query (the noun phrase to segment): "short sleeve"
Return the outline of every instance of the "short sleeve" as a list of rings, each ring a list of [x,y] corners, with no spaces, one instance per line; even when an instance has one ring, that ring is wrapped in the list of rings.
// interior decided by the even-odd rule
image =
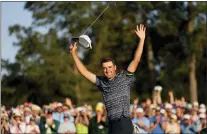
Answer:
[[[96,76],[96,85],[97,87],[101,87],[102,76]]]
[[[126,75],[129,77],[135,76],[134,75],[134,73],[129,71],[126,71]]]
[[[96,76],[96,86],[102,91],[104,83],[104,77],[102,76]]]
[[[127,80],[130,85],[131,87],[135,81],[135,77],[133,72],[130,72],[126,70],[123,70],[123,72]]]

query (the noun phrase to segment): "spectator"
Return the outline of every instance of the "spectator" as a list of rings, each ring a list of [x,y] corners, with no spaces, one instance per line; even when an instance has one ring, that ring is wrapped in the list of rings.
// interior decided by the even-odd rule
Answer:
[[[173,114],[169,117],[171,117],[168,123],[167,124],[166,129],[166,133],[168,134],[169,133],[176,134],[180,133],[180,126],[178,122],[177,121],[177,116],[174,114]]]
[[[45,114],[45,115],[42,116],[40,120],[40,129],[42,134],[49,134],[47,133],[52,134],[56,134],[58,132],[59,122],[53,119],[52,114],[54,113],[49,109],[48,109]]]
[[[63,123],[64,121],[64,115],[63,108],[61,107],[63,107],[62,103],[58,103],[56,109],[57,111],[53,113],[53,119],[59,122],[59,123]]]
[[[104,104],[102,103],[98,103],[96,107],[96,114],[91,120],[90,118],[89,129],[89,134],[107,134],[108,132],[108,123],[106,115],[106,111],[104,107]]]
[[[145,104],[146,102],[146,107],[151,107],[149,106],[153,103],[152,102],[150,98],[146,98]]]
[[[193,110],[197,112],[199,111],[199,104],[196,100],[194,103],[193,101]]]
[[[198,119],[199,121],[199,117],[196,109],[192,109],[191,114],[191,119],[193,122],[194,124]]]
[[[10,123],[9,129],[10,133],[16,133],[14,134],[19,133],[25,133],[26,128],[26,124],[25,123],[21,121],[21,116],[22,116],[20,112],[18,111],[14,111],[14,120],[13,118],[11,125]]]
[[[144,116],[144,112],[143,108],[137,108],[136,112],[137,116],[137,118],[136,116],[133,120],[132,118],[132,123],[137,125],[139,128],[139,132],[137,133],[148,133],[150,125],[150,123],[149,119]]]
[[[41,108],[38,106],[33,104],[31,107],[32,111],[33,118],[35,119],[35,122],[39,127],[40,123],[40,112]]]
[[[150,108],[144,109],[148,111],[144,111],[146,112],[145,115],[149,120],[153,115],[154,117],[154,111],[155,107],[154,104],[152,104],[148,107]]]
[[[196,133],[196,128],[195,127],[191,122],[190,118],[191,118],[189,114],[185,114],[183,118],[183,121],[182,121],[180,126],[181,130],[181,134],[192,133]]]
[[[133,102],[134,103],[130,105],[130,117],[131,119],[135,118],[136,112],[136,110],[138,106],[139,102],[139,98],[137,97],[136,97]]]
[[[32,117],[32,113],[29,107],[25,107],[24,110],[24,120],[26,124],[26,125],[30,123],[30,118]]]
[[[8,115],[5,110],[2,110],[1,113],[1,134],[8,134],[9,132],[9,128]]]
[[[36,118],[32,117],[31,116],[29,124],[26,126],[26,133],[32,134],[30,133],[36,133],[34,134],[40,133],[40,130],[38,125],[36,125],[35,120],[35,119]]]
[[[93,116],[93,110],[91,105],[88,105],[87,108],[87,114],[90,120]]]
[[[183,117],[183,108],[181,106],[177,106],[176,109],[176,114],[178,122],[180,123]]]
[[[206,128],[206,122],[207,124],[206,119],[206,115],[204,113],[200,113],[202,114],[199,114],[199,117],[200,119],[198,123],[198,131],[199,133],[202,129]]]
[[[169,119],[171,118],[172,110],[173,107],[172,104],[168,103],[166,103],[165,107],[167,115]]]
[[[60,124],[60,125],[58,129],[58,133],[66,133],[75,134],[76,133],[76,129],[74,123],[71,121],[70,120],[69,114],[65,113],[64,114],[64,122]]]
[[[157,107],[156,109],[155,116],[151,117],[150,120],[150,129],[152,134],[163,133],[164,133],[164,132],[166,128],[166,122],[167,122],[164,116],[161,115],[160,111],[160,107]]]
[[[86,114],[84,109],[81,107],[78,108],[77,116],[75,121],[77,134],[84,134],[82,133],[87,134],[88,134],[89,119],[88,118]]]

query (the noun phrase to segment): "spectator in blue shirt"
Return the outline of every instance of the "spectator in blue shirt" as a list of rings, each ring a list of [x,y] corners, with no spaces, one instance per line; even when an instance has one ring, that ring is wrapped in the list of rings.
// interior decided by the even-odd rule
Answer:
[[[165,117],[161,115],[160,111],[160,107],[157,107],[156,109],[155,116],[151,117],[150,120],[150,129],[152,134],[164,133],[166,128],[166,125],[167,121]]]
[[[62,106],[63,106],[62,103],[58,103],[57,106],[56,110],[58,111],[54,112],[53,113],[53,119],[59,122],[59,123],[63,123],[64,121],[64,114]]]
[[[56,107],[57,111],[53,113],[53,119],[58,121],[59,123],[63,123],[64,121],[64,116],[63,107],[62,103],[58,103],[57,105],[57,109]],[[74,122],[74,120],[73,116],[69,115],[70,119],[70,121]]]
[[[139,132],[137,133],[143,133],[141,134],[146,133],[148,133],[150,125],[150,123],[149,119],[144,116],[144,112],[143,108],[137,108],[136,112],[137,114],[137,118],[136,116],[133,120],[132,118],[132,123],[137,125],[139,128]]]
[[[197,129],[197,126],[195,124],[191,124],[190,115],[189,114],[185,114],[183,118],[183,121],[182,121],[180,126],[181,130],[181,134],[185,134],[188,133],[189,134],[196,133]]]

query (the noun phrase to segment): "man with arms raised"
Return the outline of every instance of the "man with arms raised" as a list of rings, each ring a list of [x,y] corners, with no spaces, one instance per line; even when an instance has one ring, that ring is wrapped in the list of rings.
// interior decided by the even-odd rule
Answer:
[[[74,44],[70,45],[70,52],[74,61],[76,66],[81,74],[87,79],[93,83],[98,87],[99,87],[103,95],[104,102],[106,106],[107,114],[109,122],[109,134],[132,134],[133,132],[133,126],[130,117],[129,106],[130,108],[130,90],[135,72],[140,61],[143,49],[145,37],[145,33],[146,27],[143,26],[145,25],[140,24],[135,31],[135,32],[140,39],[133,59],[126,70],[123,70],[118,73],[115,72],[117,68],[113,59],[108,58],[101,61],[103,70],[104,76],[97,76],[91,72],[87,70],[87,69],[83,64],[77,55],[77,43],[75,42]]]

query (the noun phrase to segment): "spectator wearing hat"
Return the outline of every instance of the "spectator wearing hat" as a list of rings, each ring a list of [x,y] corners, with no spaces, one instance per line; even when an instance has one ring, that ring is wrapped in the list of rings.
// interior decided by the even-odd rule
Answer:
[[[77,134],[84,134],[82,133],[87,134],[88,134],[89,119],[86,114],[85,109],[81,108],[83,107],[78,107],[77,110],[78,110],[77,115],[75,122],[76,126],[76,130]]]
[[[172,104],[168,103],[166,103],[165,107],[167,115],[168,116],[170,117],[171,116],[173,107]]]
[[[35,122],[39,127],[40,123],[40,112],[41,108],[38,106],[34,104],[31,106],[32,114],[32,115],[35,120]]]
[[[193,104],[193,108],[192,109],[197,112],[199,111],[199,103],[196,101],[194,101]]]
[[[75,134],[76,133],[76,129],[75,125],[71,120],[70,122],[70,118],[69,114],[65,113],[64,114],[64,122],[60,124],[60,125],[58,129],[58,133],[66,133]]]
[[[30,108],[29,107],[25,107],[24,110],[24,120],[26,124],[26,125],[30,123],[30,118],[32,117],[32,113]]]
[[[64,116],[63,107],[62,103],[58,103],[56,108],[56,112],[53,112],[53,119],[59,122],[59,123],[63,123],[64,121]]]
[[[32,117],[31,116],[29,124],[26,126],[26,133],[30,133],[30,134],[32,133],[36,134],[41,132],[40,131],[39,126],[35,123],[35,119],[36,118]]]
[[[40,120],[40,130],[42,134],[57,134],[59,125],[60,124],[59,121],[54,120],[53,117],[53,113],[51,109],[49,109],[45,111],[45,115],[42,116]]]
[[[21,121],[21,116],[22,116],[20,112],[18,111],[14,111],[14,117],[12,122],[9,127],[10,134],[11,133],[16,133],[14,134],[19,133],[25,133],[26,128],[26,124],[25,123]]]
[[[145,116],[149,119],[154,116],[154,112],[155,106],[156,105],[152,104],[150,106],[145,109]]]
[[[163,133],[164,133],[164,132],[166,129],[166,123],[167,121],[165,117],[161,115],[160,111],[160,107],[156,107],[155,112],[155,116],[151,117],[150,120],[150,129],[152,134]]]
[[[8,134],[9,132],[9,128],[8,115],[6,111],[7,110],[1,109],[1,134]]]
[[[191,118],[189,114],[185,114],[183,117],[183,120],[180,125],[181,130],[181,134],[192,133],[196,133],[197,131],[197,127],[193,124],[192,123]]]
[[[144,112],[143,108],[140,108],[140,107],[136,109],[136,115],[137,115],[133,120],[132,118],[132,123],[137,125],[139,128],[139,132],[137,133],[148,133],[150,125],[150,123],[149,119],[144,116]]]
[[[176,134],[180,133],[180,126],[178,122],[177,121],[177,116],[174,114],[173,113],[170,117],[170,119],[168,123],[167,121],[166,131],[164,131],[168,134],[169,133],[170,134],[171,133]]]
[[[108,122],[106,116],[106,109],[105,111],[104,104],[102,103],[98,103],[96,106],[96,115],[90,119],[89,128],[89,134],[107,134],[108,132]]]
[[[206,115],[204,113],[200,113],[199,116],[199,120],[195,123],[197,123],[197,129],[198,127],[197,131],[198,130],[197,132],[199,132],[203,129],[206,128],[206,122],[207,124],[206,119]]]

